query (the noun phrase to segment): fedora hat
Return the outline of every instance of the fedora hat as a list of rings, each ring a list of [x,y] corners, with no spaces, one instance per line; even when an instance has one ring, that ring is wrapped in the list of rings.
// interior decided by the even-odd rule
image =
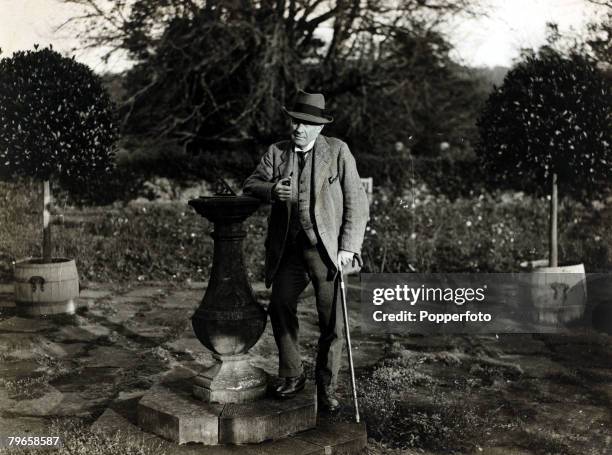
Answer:
[[[291,117],[295,119],[317,124],[326,124],[332,122],[334,118],[325,114],[325,98],[321,93],[312,94],[299,90],[295,103],[292,109],[283,108],[284,112]]]

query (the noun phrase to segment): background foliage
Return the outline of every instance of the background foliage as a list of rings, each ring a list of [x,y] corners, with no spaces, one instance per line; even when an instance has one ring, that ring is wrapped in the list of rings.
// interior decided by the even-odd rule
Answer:
[[[449,58],[450,46],[439,28],[450,18],[460,14],[477,14],[481,9],[477,2],[438,0],[408,0],[403,2],[343,0],[325,2],[314,0],[269,0],[238,2],[222,2],[215,0],[122,0],[105,9],[98,0],[68,0],[87,6],[86,31],[81,36],[90,46],[105,45],[128,56],[136,65],[125,74],[123,95],[121,99],[124,131],[133,140],[152,139],[161,149],[174,142],[190,151],[223,153],[236,148],[258,157],[261,146],[284,136],[282,106],[291,103],[297,88],[324,92],[337,121],[329,133],[341,135],[358,154],[383,152],[398,140],[411,141],[421,153],[436,153],[440,140],[464,143],[476,132],[470,116],[484,99],[487,84]]]
[[[413,191],[399,196],[387,191],[378,191],[371,207],[371,217],[363,246],[364,272],[410,272],[412,267],[419,272],[515,272],[521,270],[521,262],[544,257],[548,246],[541,241],[548,226],[542,214],[547,200],[512,192],[477,193],[452,200],[442,195],[436,195],[422,184]],[[55,220],[58,255],[75,257],[82,280],[100,282],[169,280],[175,282],[208,280],[212,259],[212,226],[183,202],[161,202],[133,202],[126,205],[119,203],[110,206],[78,208],[66,205]],[[560,207],[560,240],[562,257],[583,261],[589,272],[607,271],[612,257],[612,208],[608,205],[585,205],[568,199]],[[34,215],[29,208],[34,200],[29,185],[2,183],[0,187],[4,202],[0,206],[0,281],[9,282],[12,278],[12,261],[37,255],[40,248]],[[247,269],[253,282],[263,280],[264,246],[267,212],[262,207],[246,224],[248,236],[244,244]]]
[[[124,74],[105,76],[105,85],[119,105],[121,140],[114,178],[104,185],[81,185],[76,193],[59,195],[67,216],[62,220],[66,255],[77,255],[90,279],[175,279],[205,275],[209,245],[205,226],[179,201],[157,207],[145,201],[166,192],[155,183],[166,177],[172,198],[191,182],[227,177],[237,189],[269,143],[285,136],[281,105],[290,104],[297,87],[325,93],[336,121],[325,130],[347,141],[356,157],[361,176],[374,178],[372,217],[364,246],[367,271],[503,271],[518,270],[521,261],[544,257],[545,201],[539,197],[539,181],[546,171],[530,175],[532,167],[523,167],[523,178],[493,179],[482,158],[507,174],[521,148],[499,160],[496,154],[504,143],[512,145],[533,114],[539,121],[530,138],[534,145],[530,163],[560,155],[559,164],[572,163],[577,156],[591,163],[599,146],[608,162],[609,142],[601,107],[610,99],[596,96],[600,87],[609,98],[609,72],[601,65],[610,59],[605,39],[610,17],[601,17],[580,45],[553,46],[554,27],[547,47],[537,54],[524,54],[504,83],[505,69],[471,69],[455,61],[443,25],[456,16],[484,13],[475,2],[438,0],[358,1],[277,0],[234,2],[207,0],[119,0],[101,8],[98,0],[67,0],[87,7],[81,37],[87,46],[104,45],[129,57],[135,65]],[[604,270],[609,262],[610,237],[603,231],[608,205],[602,191],[586,201],[581,191],[572,193],[561,208],[563,256],[584,260],[592,270]],[[261,276],[265,212],[251,219],[253,242],[246,244],[250,272]],[[34,250],[35,246],[16,247],[15,231],[8,230],[1,253],[10,261]],[[490,127],[490,136],[480,143],[480,157],[472,150],[479,140],[476,118],[480,117],[483,131]],[[591,167],[566,166],[568,172],[584,171],[579,180],[582,191]],[[551,112],[564,112],[564,103],[577,121],[550,118]],[[594,184],[607,180],[608,166],[596,166]],[[14,209],[5,210],[5,219],[22,222]],[[493,115],[493,105],[505,107],[508,118]],[[530,96],[538,91],[550,102],[533,102]],[[406,146],[402,151],[393,146],[399,140]],[[104,205],[79,209],[75,204]]]
[[[11,57],[0,60],[0,175],[30,177],[42,180],[56,179],[69,186],[81,184],[111,171],[113,164],[113,153],[112,148],[117,136],[114,107],[99,77],[87,66],[65,57],[49,48],[40,50],[17,52]]]
[[[564,56],[549,48],[544,48],[536,55],[526,55],[523,60],[508,73],[502,86],[490,95],[478,121],[481,139],[478,151],[488,169],[502,180],[510,180],[519,188],[526,183],[540,182],[540,192],[548,193],[550,176],[557,173],[561,191],[576,196],[600,195],[601,191],[610,187],[608,182],[612,168],[612,87],[592,60],[574,53]]]

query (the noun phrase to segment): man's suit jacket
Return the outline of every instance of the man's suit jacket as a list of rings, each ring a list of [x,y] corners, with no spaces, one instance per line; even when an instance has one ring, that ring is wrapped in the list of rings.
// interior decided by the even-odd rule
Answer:
[[[316,233],[334,267],[333,274],[337,272],[337,254],[339,249],[360,254],[366,225],[369,215],[369,206],[366,194],[357,171],[355,161],[346,143],[338,139],[319,135],[315,142],[313,152],[314,165],[313,188],[311,188],[311,205]],[[289,176],[292,168],[293,144],[289,141],[282,141],[270,146],[252,175],[247,178],[243,187],[243,192],[273,204],[268,223],[268,231],[266,241],[266,260],[265,271],[267,288],[271,285],[279,265],[287,238],[291,205],[289,201],[282,202],[273,200],[272,189],[278,181]],[[296,181],[294,176],[292,184]]]

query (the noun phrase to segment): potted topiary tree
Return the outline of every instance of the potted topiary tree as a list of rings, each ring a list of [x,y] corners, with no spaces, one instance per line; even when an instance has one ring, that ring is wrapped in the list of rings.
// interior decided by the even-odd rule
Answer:
[[[113,144],[117,136],[114,107],[98,76],[87,66],[47,48],[39,50],[36,45],[34,51],[15,52],[12,57],[0,59],[0,174],[12,178],[31,178],[40,182],[42,193],[42,257],[18,261],[15,266],[15,298],[20,312],[28,314],[48,314],[74,311],[79,289],[77,269],[73,259],[54,257],[51,233],[50,212],[52,181],[73,189],[83,185],[99,184],[99,179],[110,171],[113,165]]]
[[[558,194],[585,198],[609,188],[612,166],[612,89],[596,65],[586,57],[574,53],[564,56],[547,47],[536,54],[529,54],[507,74],[501,87],[496,89],[489,97],[478,121],[480,140],[477,150],[487,168],[498,177],[524,189],[547,194],[550,202],[548,242],[549,248],[549,260],[533,261],[534,272],[545,272],[533,275],[534,302],[539,322],[567,322],[578,318],[583,314],[586,300],[586,287],[583,264],[558,264]]]

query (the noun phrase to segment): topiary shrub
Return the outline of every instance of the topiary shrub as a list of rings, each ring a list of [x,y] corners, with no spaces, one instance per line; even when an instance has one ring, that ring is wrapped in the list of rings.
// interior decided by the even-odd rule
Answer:
[[[51,202],[51,182],[56,181],[73,190],[95,186],[97,191],[103,192],[100,179],[111,171],[113,164],[113,145],[117,137],[114,107],[98,76],[87,66],[47,48],[40,50],[35,45],[35,51],[15,52],[12,57],[0,59],[0,176],[9,179],[20,177],[32,178],[41,182],[43,191],[43,262],[50,262],[52,254],[49,207]]]
[[[511,181],[529,191],[536,182],[536,192],[546,191],[550,197],[549,263],[552,268],[558,266],[557,239],[557,214],[558,184],[562,193],[584,199],[607,189],[612,167],[612,88],[596,65],[586,57],[576,54],[565,56],[546,48],[537,54],[530,54],[506,75],[503,84],[490,95],[478,121],[480,140],[477,150],[487,169],[503,181]]]

